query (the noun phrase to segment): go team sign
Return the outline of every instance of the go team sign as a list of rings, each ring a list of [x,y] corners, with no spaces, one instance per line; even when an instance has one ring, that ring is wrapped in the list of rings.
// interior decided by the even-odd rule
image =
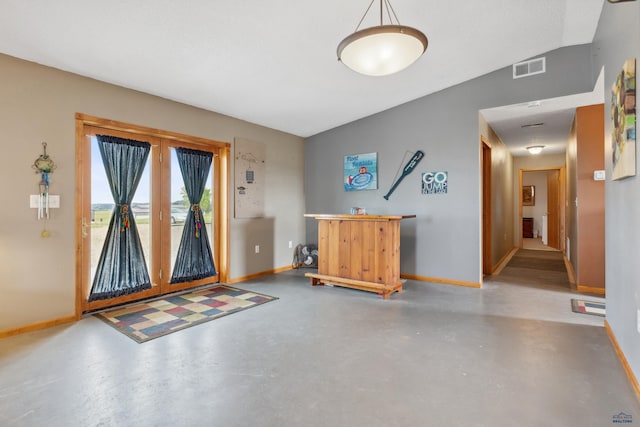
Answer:
[[[422,194],[446,194],[448,186],[448,171],[439,171],[437,172],[426,172],[422,173]]]

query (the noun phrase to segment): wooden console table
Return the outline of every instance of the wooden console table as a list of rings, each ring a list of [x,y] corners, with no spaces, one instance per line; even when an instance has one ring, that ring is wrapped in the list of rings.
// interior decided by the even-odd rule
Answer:
[[[402,291],[402,282],[400,278],[400,220],[415,217],[415,215],[390,216],[372,215],[356,215],[306,214],[303,216],[318,219],[318,273],[307,273],[306,276],[311,278],[312,286],[328,283],[377,293],[387,300],[391,293]]]

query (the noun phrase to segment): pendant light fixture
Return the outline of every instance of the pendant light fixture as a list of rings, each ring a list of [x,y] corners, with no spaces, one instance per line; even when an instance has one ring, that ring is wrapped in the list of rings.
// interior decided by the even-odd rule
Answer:
[[[361,24],[369,11],[375,0],[372,0],[360,21],[354,33],[348,36],[338,45],[337,52],[338,59],[348,67],[361,74],[372,76],[384,76],[398,72],[406,68],[418,59],[426,50],[428,43],[427,37],[420,31],[414,28],[401,25],[389,0],[379,0],[380,8],[380,25],[359,30]],[[383,24],[384,8],[390,24]]]

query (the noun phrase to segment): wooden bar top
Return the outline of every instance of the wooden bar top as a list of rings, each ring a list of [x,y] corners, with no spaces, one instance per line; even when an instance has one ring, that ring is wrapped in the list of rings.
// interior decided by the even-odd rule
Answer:
[[[399,220],[403,219],[414,218],[417,216],[415,215],[369,215],[347,214],[304,214],[304,217],[314,218],[320,220],[358,220],[381,221]]]

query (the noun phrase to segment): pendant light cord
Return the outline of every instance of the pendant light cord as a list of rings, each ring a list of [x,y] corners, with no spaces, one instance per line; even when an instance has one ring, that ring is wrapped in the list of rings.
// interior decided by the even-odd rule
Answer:
[[[395,18],[396,25],[400,25],[399,20],[395,11],[389,0],[384,0],[384,8],[386,8],[386,12],[389,19],[391,25],[393,25],[393,18]],[[360,27],[366,16],[370,10],[375,0],[371,0],[371,1],[364,14],[355,29],[354,33],[358,31]],[[383,0],[380,0],[380,26],[384,25],[383,24]]]
[[[365,12],[355,29],[354,33],[358,31],[364,19],[369,11],[375,0],[371,0],[371,2]]]

